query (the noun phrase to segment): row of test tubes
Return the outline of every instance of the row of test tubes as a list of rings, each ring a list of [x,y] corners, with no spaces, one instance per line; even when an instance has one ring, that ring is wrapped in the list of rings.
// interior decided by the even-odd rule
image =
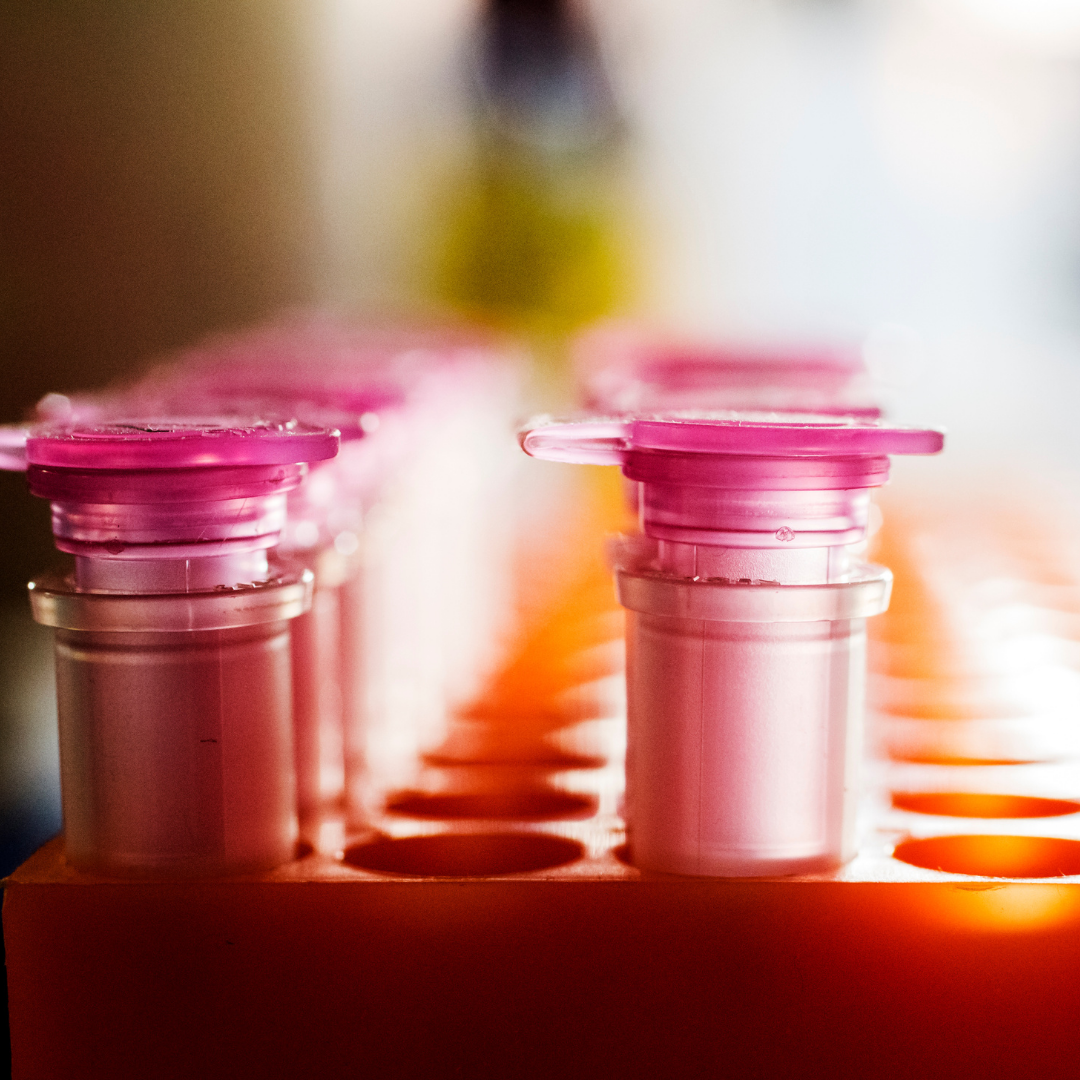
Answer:
[[[97,394],[46,397],[7,460],[25,465],[31,490],[52,503],[55,543],[75,564],[31,583],[34,617],[55,628],[66,858],[78,869],[127,874],[232,874],[275,867],[312,848],[329,852],[419,806],[458,806],[461,815],[544,818],[544,805],[596,810],[597,801],[542,779],[589,767],[619,778],[605,808],[626,815],[629,859],[645,870],[712,877],[828,872],[855,854],[869,619],[888,607],[892,575],[864,559],[873,491],[887,481],[890,455],[939,452],[942,433],[883,421],[861,362],[852,352],[677,347],[615,329],[582,338],[576,358],[584,410],[566,420],[536,419],[518,433],[528,456],[619,469],[624,485],[584,484],[564,513],[623,526],[607,550],[626,624],[625,727],[620,713],[621,635],[613,601],[593,600],[602,529],[593,529],[583,573],[530,624],[521,615],[523,578],[558,579],[542,562],[575,523],[534,512],[543,495],[513,437],[524,371],[507,344],[464,332],[362,331],[329,318],[305,316],[203,343],[130,384]],[[604,491],[617,490],[612,514],[594,513]]]
[[[365,827],[374,795],[370,777],[392,787],[456,702],[466,699],[493,663],[509,589],[508,523],[499,516],[516,460],[512,431],[518,368],[510,350],[472,333],[361,331],[329,318],[300,316],[236,336],[215,338],[164,363],[129,385],[87,395],[48,395],[25,432],[25,464],[30,490],[52,502],[55,543],[75,564],[31,583],[34,618],[55,628],[65,854],[76,868],[112,873],[223,874],[270,868]]]

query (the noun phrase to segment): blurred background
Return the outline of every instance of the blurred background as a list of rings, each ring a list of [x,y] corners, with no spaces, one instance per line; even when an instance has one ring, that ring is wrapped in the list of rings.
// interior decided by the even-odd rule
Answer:
[[[1080,4],[1072,0],[590,0],[187,0],[163,6],[128,0],[2,1],[0,17],[0,421],[19,421],[45,392],[100,386],[212,331],[238,328],[289,307],[328,307],[369,320],[477,319],[521,335],[537,355],[536,403],[565,400],[564,356],[570,335],[600,318],[633,319],[670,332],[720,339],[858,343],[895,416],[949,426],[951,474],[1070,477],[1080,449],[1080,75]],[[24,582],[54,560],[46,506],[27,496],[21,476],[0,473],[0,678],[0,870],[8,871],[59,825],[48,634],[29,621]]]

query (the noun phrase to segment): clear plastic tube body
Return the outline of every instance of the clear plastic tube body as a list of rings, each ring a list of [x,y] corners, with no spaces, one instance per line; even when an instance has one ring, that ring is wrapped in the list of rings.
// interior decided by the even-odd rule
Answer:
[[[854,797],[861,740],[865,662],[865,620],[763,624],[672,619],[629,613],[627,644],[629,718],[627,800],[634,862],[643,868],[703,876],[752,876],[823,871],[841,864],[853,855]]]
[[[288,624],[282,621],[250,627],[174,634],[56,631],[56,662],[65,839],[68,861],[81,868],[120,872],[218,874],[270,868],[292,858],[297,833],[293,804],[289,642]]]
[[[843,549],[730,551],[632,538],[622,545],[619,596],[627,611],[628,752],[626,801],[633,861],[645,869],[706,876],[753,876],[817,872],[835,867],[853,855],[855,798],[862,741],[866,655],[866,618],[887,607],[891,577],[883,568],[850,564]],[[682,576],[678,569],[714,563],[732,570],[732,576]],[[754,568],[769,568],[774,581],[751,576]]]
[[[278,865],[292,857],[296,841],[289,623],[310,603],[311,573],[302,573],[253,588],[182,594],[86,593],[70,578],[45,576],[32,583],[30,597],[37,620],[56,628],[56,684],[66,850],[71,865],[104,873],[202,875],[234,874]]]
[[[118,874],[221,875],[269,868],[292,858],[297,836],[293,750],[289,623],[310,603],[310,573],[283,578],[260,588],[185,594],[95,594],[77,590],[72,579],[45,577],[34,581],[31,594],[36,619],[56,628],[56,673],[65,841],[68,860],[77,868]]]

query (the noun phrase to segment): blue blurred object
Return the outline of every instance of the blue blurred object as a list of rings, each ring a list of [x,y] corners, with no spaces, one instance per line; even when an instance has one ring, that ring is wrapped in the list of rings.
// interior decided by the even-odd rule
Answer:
[[[60,829],[61,815],[58,751],[51,634],[32,620],[27,602],[0,604],[0,876],[6,876]],[[7,1020],[7,977],[0,982],[0,1076],[10,1075],[10,1049]],[[4,958],[0,943],[0,963]]]
[[[51,635],[32,621],[27,604],[0,606],[0,875],[8,874],[61,828],[59,772]]]

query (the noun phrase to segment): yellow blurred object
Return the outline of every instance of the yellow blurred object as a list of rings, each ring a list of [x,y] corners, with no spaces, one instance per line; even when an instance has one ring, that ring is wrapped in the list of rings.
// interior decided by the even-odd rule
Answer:
[[[438,300],[475,319],[532,337],[537,364],[558,394],[566,357],[563,338],[584,324],[625,308],[632,289],[631,246],[624,225],[627,214],[621,186],[623,132],[595,39],[583,8],[566,0],[490,0],[480,11],[471,66],[474,113],[472,160],[440,206],[441,220],[435,231],[433,288]]]
[[[1080,895],[1074,886],[1030,883],[975,883],[926,888],[910,894],[913,909],[930,922],[962,931],[989,933],[1044,931],[1062,925],[1080,925]]]
[[[436,287],[441,297],[466,314],[526,332],[560,334],[617,309],[629,293],[629,260],[618,235],[619,211],[602,164],[567,160],[553,166],[528,150],[503,141],[485,150],[474,176],[455,195]]]

